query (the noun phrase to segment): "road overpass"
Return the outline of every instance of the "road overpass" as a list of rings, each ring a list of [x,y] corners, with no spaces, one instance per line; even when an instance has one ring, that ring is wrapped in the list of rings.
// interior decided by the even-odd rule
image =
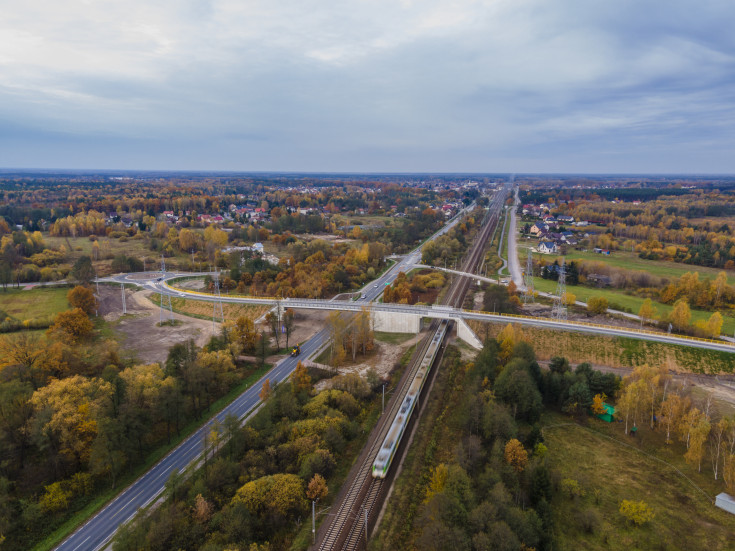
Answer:
[[[175,448],[141,477],[122,491],[116,498],[101,509],[90,519],[56,547],[56,551],[98,551],[106,547],[120,525],[132,519],[140,508],[144,508],[157,499],[164,490],[166,482],[173,472],[182,472],[200,458],[204,448],[204,435],[211,431],[215,419],[221,423],[229,414],[243,421],[260,403],[259,393],[266,379],[275,384],[285,381],[295,368],[298,361],[319,353],[329,341],[329,331],[325,327],[301,345],[302,354],[298,358],[287,357],[281,361],[259,380]],[[146,272],[142,273],[123,274],[97,279],[98,283],[133,285],[156,292],[179,296],[183,291],[170,287],[168,283],[177,278],[213,276],[212,272]],[[355,302],[334,301],[354,305],[357,310],[379,297],[384,287],[395,279],[399,273],[409,271],[411,266],[420,259],[422,243],[390,268],[378,278],[360,290],[360,299]],[[431,240],[447,232],[473,207],[473,203],[426,240]],[[263,299],[241,300],[235,297],[224,295],[221,301],[276,305],[276,299]],[[195,293],[191,292],[183,295],[190,299],[211,301],[219,299],[213,295],[199,295],[195,298]]]

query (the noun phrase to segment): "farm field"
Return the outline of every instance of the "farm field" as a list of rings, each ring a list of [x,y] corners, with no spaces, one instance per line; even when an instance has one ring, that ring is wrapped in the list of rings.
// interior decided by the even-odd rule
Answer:
[[[711,473],[701,474],[683,462],[680,443],[665,448],[662,435],[647,430],[635,439],[624,435],[619,427],[590,419],[590,429],[570,422],[568,417],[547,412],[542,419],[548,426],[543,429],[550,465],[559,472],[561,479],[570,478],[578,481],[585,492],[584,496],[571,499],[559,492],[552,502],[555,524],[555,537],[559,549],[655,549],[720,550],[731,549],[732,537],[735,532],[735,517],[713,506],[711,497],[722,488],[714,485]],[[654,520],[638,528],[625,521],[619,511],[619,504],[624,499],[647,502],[655,514]],[[672,464],[687,474],[707,495],[696,488],[672,467],[640,452],[639,447]],[[589,532],[583,525],[590,517],[595,528]]]
[[[610,304],[610,308],[617,306],[630,309],[633,314],[637,314],[644,300],[643,298],[632,296],[619,291],[602,288],[593,288],[576,285],[567,285],[568,292],[573,293],[579,301],[586,302],[593,296],[604,296]],[[534,286],[537,291],[552,293],[556,291],[557,281],[549,280],[534,276]],[[722,333],[730,336],[735,330],[735,318],[730,314],[721,312],[723,316],[723,322]],[[714,312],[691,309],[692,322],[699,320],[706,321]],[[658,318],[667,316],[674,307],[670,305],[654,302],[654,307],[658,309]]]
[[[0,310],[12,317],[21,321],[26,320],[51,317],[60,312],[68,309],[67,294],[69,289],[65,287],[38,287],[29,290],[9,288],[5,291],[0,291]]]

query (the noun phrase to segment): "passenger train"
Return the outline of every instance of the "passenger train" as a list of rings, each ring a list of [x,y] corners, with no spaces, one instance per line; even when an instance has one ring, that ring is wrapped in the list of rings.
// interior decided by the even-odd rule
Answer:
[[[448,327],[448,320],[442,320],[434,335],[420,366],[415,375],[398,413],[394,419],[377,455],[372,467],[372,476],[376,478],[385,478],[409,420],[420,395],[426,379],[442,343]]]

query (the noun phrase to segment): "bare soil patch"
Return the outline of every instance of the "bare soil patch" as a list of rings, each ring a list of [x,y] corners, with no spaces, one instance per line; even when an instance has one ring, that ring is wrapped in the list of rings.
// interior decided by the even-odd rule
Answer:
[[[387,379],[395,367],[406,350],[420,341],[425,336],[425,332],[421,332],[400,344],[392,344],[375,340],[375,348],[373,354],[363,362],[343,366],[337,369],[337,374],[356,373],[364,377],[371,368],[383,379]],[[319,391],[330,386],[330,382],[329,379],[318,382],[315,386],[316,390]],[[319,367],[325,369],[332,370],[332,366],[308,362],[304,365]]]
[[[127,314],[122,316],[122,297],[120,289],[106,286],[100,286],[99,314],[120,334],[121,351],[143,363],[165,362],[170,346],[193,339],[199,347],[207,343],[212,333],[212,322],[198,319],[174,313],[173,317],[181,323],[175,326],[158,327],[160,311],[149,299],[150,291],[133,291],[126,289]],[[215,331],[221,330],[219,324],[215,324]],[[167,310],[164,314],[164,319],[167,319]]]

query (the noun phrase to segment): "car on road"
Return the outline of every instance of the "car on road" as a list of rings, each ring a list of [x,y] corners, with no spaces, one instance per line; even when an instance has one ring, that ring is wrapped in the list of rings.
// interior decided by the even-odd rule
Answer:
[[[376,284],[375,283],[374,288],[377,288],[378,286],[378,284]]]

